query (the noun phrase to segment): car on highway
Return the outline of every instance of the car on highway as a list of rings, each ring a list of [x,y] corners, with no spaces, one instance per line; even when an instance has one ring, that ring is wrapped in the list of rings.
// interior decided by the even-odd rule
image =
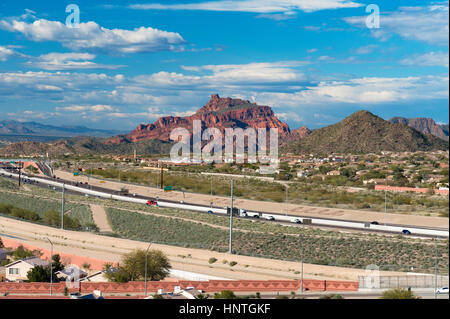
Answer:
[[[210,214],[214,214],[212,210],[208,210],[207,213]]]
[[[270,216],[266,216],[265,219],[267,220],[274,221],[275,220],[274,216],[268,215]]]
[[[181,199],[180,204],[184,204],[184,200],[182,200]]]
[[[374,225],[379,225],[379,222],[377,221],[373,221],[369,224]]]
[[[135,193],[133,193],[133,197],[136,197],[138,195]]]
[[[436,294],[449,294],[449,288],[447,287],[443,287],[436,289]]]
[[[146,202],[146,205],[151,206],[156,206],[157,204],[157,202],[152,200],[150,200]]]
[[[302,221],[300,219],[296,218],[295,218],[291,220],[291,223],[302,224]]]
[[[402,229],[402,234],[407,235],[411,235],[411,231],[410,231],[406,229],[404,229],[403,231]]]

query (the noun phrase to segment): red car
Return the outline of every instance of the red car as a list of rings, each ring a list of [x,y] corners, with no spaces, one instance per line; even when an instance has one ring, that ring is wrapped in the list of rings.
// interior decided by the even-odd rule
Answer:
[[[147,201],[146,205],[153,206],[157,206],[157,202],[155,201],[150,200],[148,201]]]

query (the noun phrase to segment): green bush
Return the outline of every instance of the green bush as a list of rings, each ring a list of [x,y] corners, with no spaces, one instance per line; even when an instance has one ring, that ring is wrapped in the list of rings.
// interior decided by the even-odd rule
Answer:
[[[415,297],[411,290],[403,289],[395,288],[397,289],[392,289],[384,291],[382,295],[381,299],[419,299],[420,297]]]
[[[216,262],[218,260],[214,257],[210,257],[212,258],[209,258],[208,262],[210,263],[208,264],[212,264]]]

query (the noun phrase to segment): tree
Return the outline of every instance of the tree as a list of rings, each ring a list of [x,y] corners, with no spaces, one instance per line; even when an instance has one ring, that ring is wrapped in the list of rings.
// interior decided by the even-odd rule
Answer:
[[[214,299],[237,299],[237,298],[233,291],[229,290],[224,290],[220,292],[222,293],[217,293],[214,295]]]
[[[411,290],[403,289],[395,288],[397,289],[392,289],[384,291],[382,295],[381,299],[419,299],[420,297],[415,297]]]
[[[13,259],[16,260],[24,259],[25,258],[34,256],[33,252],[23,247],[23,245],[19,245],[13,252]]]
[[[53,254],[52,261],[53,261],[52,264],[53,272],[55,272],[63,270],[65,268],[63,264],[61,263],[60,256],[59,254],[55,254],[54,256]]]
[[[110,264],[105,264],[104,267],[105,275],[109,281],[118,282],[123,282],[143,280],[145,279],[145,250],[136,250],[123,256],[120,264],[116,267],[114,267]],[[148,252],[147,267],[147,279],[151,281],[158,281],[162,280],[169,275],[171,267],[169,260],[163,252],[158,250],[151,250]]]
[[[162,280],[169,275],[171,267],[168,259],[165,254],[161,251],[157,250],[151,250],[148,252],[147,269],[147,275],[149,280],[154,281],[158,281]],[[145,254],[146,254],[144,250],[136,250],[124,256],[122,262],[122,269],[127,272],[131,276],[131,280],[135,280],[144,279],[145,273]]]
[[[36,266],[27,273],[27,278],[29,282],[50,282],[50,269],[51,268],[42,266],[38,265],[40,266]]]

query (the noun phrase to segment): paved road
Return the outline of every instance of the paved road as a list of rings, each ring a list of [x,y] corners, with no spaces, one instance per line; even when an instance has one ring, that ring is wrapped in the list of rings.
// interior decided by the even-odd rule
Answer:
[[[378,232],[394,234],[399,234],[399,230],[396,231],[384,229],[376,229],[377,227],[382,228],[376,225],[371,228],[362,227],[361,221],[352,221],[348,220],[344,224],[342,220],[329,218],[314,218],[313,224],[311,226],[329,229],[343,229],[362,232]],[[89,185],[87,183],[77,182],[70,180],[58,178],[54,179],[46,176],[45,177],[39,176],[39,178],[68,185],[71,185],[87,189],[113,195],[119,195],[119,191],[104,187],[99,186]],[[295,226],[290,220],[299,216],[275,214],[271,212],[259,211],[260,214],[270,215],[275,217],[275,220],[265,222],[274,222],[281,223],[286,225]],[[437,232],[442,233],[441,229],[430,228],[426,227],[415,227],[416,234],[422,228],[424,233],[416,235],[422,237],[434,237],[437,235],[427,235],[427,232]],[[158,198],[139,195],[139,194],[127,195],[134,199],[158,201]],[[190,205],[197,207],[208,208],[211,207],[207,205],[195,204],[184,202],[182,206]],[[175,204],[180,206],[180,201],[165,199],[163,202]],[[61,188],[47,186],[42,183],[38,183],[37,186],[52,188],[57,191],[61,191]],[[386,227],[401,228],[406,228],[407,226],[392,224],[387,224]],[[223,209],[223,207],[214,206],[211,208]],[[71,193],[77,193],[73,189]],[[11,178],[16,179],[13,175]],[[355,226],[351,226],[352,222]],[[128,186],[125,183],[124,186]]]

